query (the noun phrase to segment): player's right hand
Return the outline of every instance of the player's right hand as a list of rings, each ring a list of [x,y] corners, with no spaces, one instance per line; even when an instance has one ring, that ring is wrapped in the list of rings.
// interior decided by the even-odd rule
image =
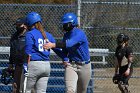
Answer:
[[[44,44],[43,47],[44,49],[48,49],[55,48],[56,47],[55,43],[47,42],[49,43]]]
[[[70,63],[63,61],[63,63],[61,63],[65,66],[63,67],[68,67],[66,66],[70,64]]]

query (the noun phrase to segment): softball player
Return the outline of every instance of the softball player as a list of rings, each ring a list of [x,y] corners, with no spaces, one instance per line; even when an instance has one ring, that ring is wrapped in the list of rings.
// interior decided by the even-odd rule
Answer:
[[[116,60],[115,70],[115,74],[113,78],[113,81],[116,85],[117,83],[119,88],[121,92],[122,93],[129,93],[128,87],[129,83],[128,85],[128,80],[129,80],[132,74],[133,70],[132,65],[133,57],[133,53],[132,48],[128,46],[128,43],[129,37],[123,33],[120,33],[117,37],[117,42],[118,46],[117,46],[115,54]]]
[[[13,67],[13,65],[15,65],[14,78],[13,89],[13,93],[19,93],[20,86],[20,82],[22,70],[22,67],[24,60],[23,61],[24,57],[25,39],[25,33],[27,30],[27,28],[25,24],[26,20],[25,18],[19,18],[15,21],[17,22],[14,24],[16,26],[16,30],[18,30],[11,36],[10,45],[10,52],[9,63],[9,67],[7,68],[12,69]]]
[[[28,72],[29,74],[27,80],[26,93],[31,93],[31,89],[35,88],[35,93],[46,93],[47,84],[50,73],[50,64],[49,59],[50,53],[50,49],[47,50],[43,48],[43,44],[48,43],[46,42],[51,42],[55,43],[55,40],[53,36],[49,33],[44,31],[42,24],[42,20],[40,15],[38,13],[34,12],[31,12],[27,14],[26,19],[27,24],[29,31],[26,35],[26,46],[25,50],[28,56],[29,54],[30,56],[30,63],[28,65]],[[63,54],[62,54],[60,49],[56,48],[53,48],[53,51],[61,57],[65,59]]]
[[[67,62],[63,62],[63,63],[65,66],[65,79],[66,89],[66,93],[86,93],[87,89],[91,76],[91,67],[89,51],[88,41],[86,35],[82,29],[78,28],[78,23],[77,16],[75,14],[71,13],[67,13],[62,17],[63,29],[65,32],[63,39],[63,42],[59,42],[53,43],[50,42],[46,44],[44,44],[44,48],[47,49],[56,47],[61,48],[62,48],[64,54],[65,53],[69,59],[69,61]]]

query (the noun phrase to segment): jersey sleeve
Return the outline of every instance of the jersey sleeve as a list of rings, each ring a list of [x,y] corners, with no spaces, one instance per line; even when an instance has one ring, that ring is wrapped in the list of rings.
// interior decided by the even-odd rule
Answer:
[[[72,36],[71,37],[71,38],[66,40],[66,45],[67,49],[69,47],[71,47],[77,44],[84,42],[84,41],[86,37],[84,33],[80,32],[78,33],[77,33]]]
[[[117,57],[117,49],[116,47],[115,54],[114,56]]]
[[[131,47],[127,47],[126,52],[126,56],[128,59],[128,56],[133,54],[133,51]]]
[[[13,42],[10,42],[10,55],[9,60],[9,64],[14,64],[14,57],[13,50],[14,52],[13,46]]]
[[[50,38],[49,39],[50,42],[55,43],[56,41],[52,34],[48,33],[50,34],[48,34]]]
[[[64,61],[68,61],[69,59],[66,54],[61,50],[63,49],[57,48],[53,48],[52,50]]]
[[[14,46],[15,48],[14,44],[14,40],[16,40],[17,34],[15,33],[11,36],[10,43],[10,51],[9,64],[14,64],[15,58],[14,54],[15,56],[15,52],[13,51],[15,51]]]
[[[34,43],[33,39],[34,41],[33,35],[31,33],[27,33],[25,39],[25,50],[26,54],[30,55],[31,53],[31,51]]]

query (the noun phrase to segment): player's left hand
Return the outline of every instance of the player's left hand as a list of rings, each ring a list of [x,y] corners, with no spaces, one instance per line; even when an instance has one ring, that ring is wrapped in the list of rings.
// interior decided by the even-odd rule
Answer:
[[[24,74],[25,76],[28,75],[28,64],[26,63],[23,64]]]
[[[118,84],[119,78],[120,80],[120,75],[118,74],[114,74],[114,75],[112,79],[112,80],[114,84]]]
[[[130,73],[130,68],[128,68],[124,74],[126,76],[128,76]]]

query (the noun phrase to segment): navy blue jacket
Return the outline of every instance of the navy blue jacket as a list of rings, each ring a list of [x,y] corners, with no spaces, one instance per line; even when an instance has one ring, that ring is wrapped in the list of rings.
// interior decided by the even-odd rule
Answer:
[[[19,35],[20,33],[19,32],[15,32],[11,37],[10,42],[10,51],[9,64],[22,65],[24,63],[25,55],[25,34],[23,35]]]

